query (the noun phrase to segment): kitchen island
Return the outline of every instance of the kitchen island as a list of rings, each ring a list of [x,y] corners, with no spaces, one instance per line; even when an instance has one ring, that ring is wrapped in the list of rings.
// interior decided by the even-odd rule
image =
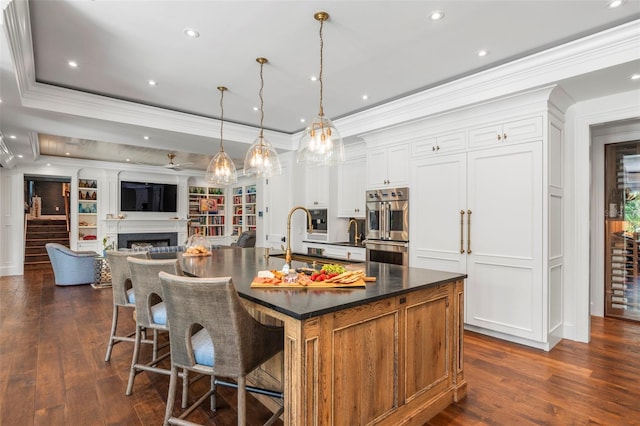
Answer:
[[[252,379],[260,385],[283,387],[285,398],[284,421],[286,425],[422,424],[453,402],[458,401],[466,395],[463,365],[463,281],[466,275],[371,262],[354,265],[348,269],[360,269],[377,280],[363,288],[335,289],[252,289],[250,284],[259,270],[281,269],[284,263],[282,258],[265,257],[262,248],[214,250],[208,257],[180,257],[184,272],[201,277],[231,276],[238,292],[250,310],[263,322],[278,320],[285,326],[284,361],[275,359],[263,366]],[[294,261],[292,267],[308,266]]]

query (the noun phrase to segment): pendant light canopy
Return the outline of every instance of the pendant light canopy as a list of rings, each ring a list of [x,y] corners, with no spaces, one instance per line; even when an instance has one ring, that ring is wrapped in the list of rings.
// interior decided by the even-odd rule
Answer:
[[[255,60],[260,64],[260,78],[261,84],[259,93],[260,103],[260,133],[257,139],[253,143],[245,156],[244,165],[244,174],[267,178],[273,176],[280,175],[282,171],[280,161],[277,153],[271,144],[264,137],[263,133],[264,109],[263,90],[264,86],[263,71],[263,65],[269,61],[265,58],[260,57]]]
[[[344,162],[344,145],[339,133],[329,118],[324,115],[323,106],[323,25],[325,21],[329,19],[329,14],[321,11],[314,14],[314,18],[320,22],[320,71],[319,75],[320,91],[320,101],[319,114],[314,120],[305,130],[300,140],[297,158],[297,161],[312,165],[323,165],[333,166]]]
[[[218,89],[221,93],[220,102],[221,113],[220,124],[220,150],[211,160],[207,168],[205,178],[206,181],[214,184],[226,186],[237,182],[237,175],[236,168],[232,160],[224,150],[223,143],[223,133],[224,113],[223,104],[224,92],[228,89],[223,86],[219,86]]]

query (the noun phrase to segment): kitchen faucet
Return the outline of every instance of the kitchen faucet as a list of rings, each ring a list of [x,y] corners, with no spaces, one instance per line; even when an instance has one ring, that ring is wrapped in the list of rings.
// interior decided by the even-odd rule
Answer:
[[[313,234],[312,217],[310,211],[306,208],[302,206],[296,206],[291,209],[288,215],[287,226],[287,235],[286,239],[287,247],[285,253],[285,263],[290,266],[291,262],[291,240],[290,236],[291,226],[291,218],[294,211],[299,210],[303,210],[307,213],[308,219],[308,232]]]
[[[348,225],[348,233],[349,231],[352,223],[353,223],[355,227],[354,233],[355,239],[354,237],[354,242],[357,247],[358,244],[359,238],[357,221],[354,219],[350,219]]]

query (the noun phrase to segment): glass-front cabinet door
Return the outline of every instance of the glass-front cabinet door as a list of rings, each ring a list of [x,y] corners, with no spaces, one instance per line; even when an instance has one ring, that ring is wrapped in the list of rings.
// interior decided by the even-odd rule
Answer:
[[[640,141],[605,145],[605,296],[605,316],[640,320],[640,258],[639,254],[640,234]]]

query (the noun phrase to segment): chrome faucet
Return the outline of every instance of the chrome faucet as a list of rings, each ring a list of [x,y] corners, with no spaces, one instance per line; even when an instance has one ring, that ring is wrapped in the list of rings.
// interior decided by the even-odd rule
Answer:
[[[291,218],[294,211],[299,210],[303,210],[307,213],[308,219],[308,232],[313,234],[312,217],[310,211],[306,208],[302,206],[296,206],[291,209],[288,215],[287,224],[287,235],[286,240],[287,246],[285,252],[285,260],[286,264],[291,265],[291,240],[290,236],[291,226]]]
[[[353,223],[355,227],[354,232],[355,230],[354,236],[355,234],[354,242],[357,247],[358,244],[359,238],[357,221],[354,219],[350,219],[348,225],[348,233],[349,231],[352,223]]]

